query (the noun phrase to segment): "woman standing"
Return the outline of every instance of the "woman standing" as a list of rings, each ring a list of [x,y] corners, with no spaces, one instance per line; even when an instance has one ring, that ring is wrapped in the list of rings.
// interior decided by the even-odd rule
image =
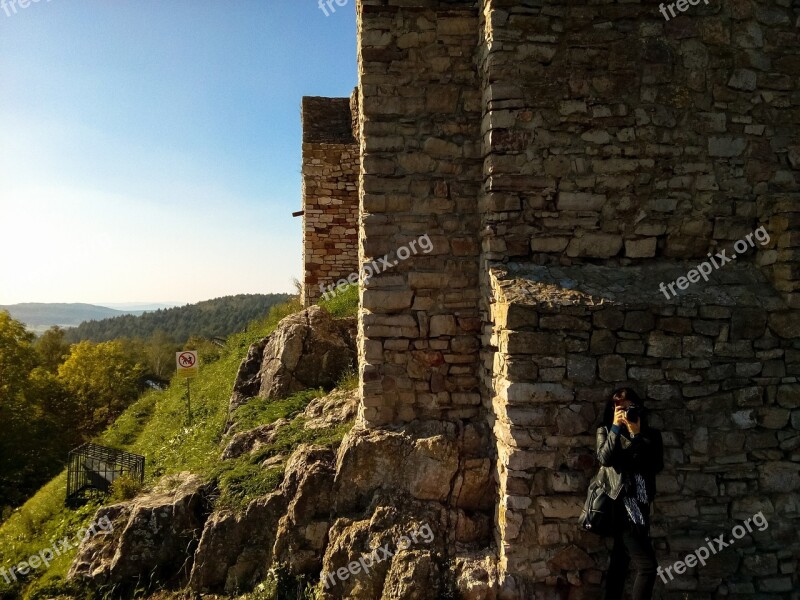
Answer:
[[[656,578],[657,563],[650,535],[650,507],[656,492],[655,475],[663,469],[663,445],[660,432],[648,426],[642,414],[644,407],[641,399],[632,388],[622,388],[613,393],[606,408],[602,426],[597,429],[597,457],[601,466],[597,479],[604,490],[614,501],[613,518],[614,543],[606,581],[606,600],[621,600],[630,565],[635,572],[633,600],[647,600],[651,598]]]

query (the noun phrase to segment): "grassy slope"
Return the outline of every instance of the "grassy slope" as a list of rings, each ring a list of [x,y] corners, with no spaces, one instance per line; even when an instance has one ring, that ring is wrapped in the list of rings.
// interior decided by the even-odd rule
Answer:
[[[146,485],[152,484],[162,476],[187,470],[209,477],[219,477],[222,490],[221,503],[234,507],[243,505],[248,499],[271,490],[280,482],[282,467],[265,471],[252,463],[247,457],[221,465],[219,459],[223,428],[227,418],[228,402],[239,365],[251,344],[271,332],[282,318],[300,309],[299,303],[289,303],[274,307],[268,317],[248,327],[248,332],[230,336],[217,361],[204,365],[191,387],[193,423],[188,427],[184,383],[176,380],[166,391],[151,391],[144,394],[99,438],[98,443],[146,455]],[[56,539],[74,535],[82,526],[90,523],[97,505],[92,503],[74,511],[63,507],[67,477],[62,473],[47,484],[0,526],[0,567],[8,568],[47,547]],[[52,563],[49,568],[42,567],[28,576],[27,588],[9,586],[0,576],[0,598],[14,598],[17,594],[30,599],[46,598],[67,590],[63,581],[75,551]],[[307,392],[268,406],[260,402],[242,414],[251,424],[272,422],[280,417],[294,417],[317,393]],[[281,437],[274,452],[287,451],[299,443],[310,441],[326,443],[341,439],[347,428],[305,434],[300,420],[296,419]],[[353,287],[322,304],[338,317],[355,315],[358,302],[357,288]]]

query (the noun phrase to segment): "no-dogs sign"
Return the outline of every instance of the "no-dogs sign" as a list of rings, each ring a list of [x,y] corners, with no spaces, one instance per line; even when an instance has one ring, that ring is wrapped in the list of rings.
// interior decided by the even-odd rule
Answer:
[[[195,351],[184,351],[176,353],[177,376],[184,378],[194,378],[198,373],[197,352]]]

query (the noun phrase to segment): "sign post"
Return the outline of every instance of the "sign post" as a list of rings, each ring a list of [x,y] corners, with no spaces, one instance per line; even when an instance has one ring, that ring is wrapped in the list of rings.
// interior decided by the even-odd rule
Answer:
[[[184,351],[176,353],[177,376],[186,379],[187,391],[187,398],[188,420],[190,426],[192,423],[191,398],[190,383],[191,379],[198,375],[197,351]]]

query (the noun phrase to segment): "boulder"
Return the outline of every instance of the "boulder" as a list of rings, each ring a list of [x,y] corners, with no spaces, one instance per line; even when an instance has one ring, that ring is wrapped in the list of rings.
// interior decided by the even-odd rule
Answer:
[[[188,587],[196,592],[222,591],[230,592],[251,587],[266,575],[266,571],[271,560],[276,527],[286,508],[286,499],[283,493],[276,491],[268,496],[252,501],[241,516],[228,511],[214,513],[208,520],[196,551]]]
[[[441,574],[445,559],[448,539],[446,531],[447,510],[433,503],[422,503],[397,494],[379,492],[376,496],[374,508],[360,519],[340,518],[332,524],[322,566],[320,599],[325,600],[371,600],[377,598],[433,600],[444,596],[445,581]]]
[[[287,565],[292,574],[318,573],[330,523],[330,508],[326,502],[333,484],[335,458],[333,449],[318,446],[302,445],[292,456],[287,464],[284,480],[280,488],[268,496],[252,501],[241,516],[227,511],[216,513],[209,518],[196,552],[189,585],[197,593],[220,592],[230,593],[251,587],[265,576],[270,564],[279,563]]]
[[[91,537],[81,545],[67,576],[69,580],[91,580],[94,585],[122,584],[132,586],[155,579],[167,582],[184,582],[191,568],[193,556],[207,517],[207,497],[210,487],[198,476],[185,472],[163,478],[150,493],[142,495],[131,501],[101,508],[95,514],[95,523],[108,518],[113,526],[108,533]]]
[[[303,426],[307,429],[323,429],[333,427],[343,423],[352,421],[357,417],[360,392],[357,390],[336,390],[325,396],[313,399],[304,412],[306,420]]]
[[[234,459],[244,454],[249,453],[273,442],[278,429],[290,423],[288,419],[280,419],[270,424],[260,426],[248,431],[235,433],[223,451],[221,458],[224,460]]]
[[[356,365],[356,328],[354,319],[333,319],[323,307],[313,306],[283,319],[272,334],[251,346],[239,369],[230,402],[231,411],[255,396],[279,399],[303,390],[320,387],[331,390],[343,374]]]
[[[460,598],[464,600],[497,600],[497,557],[491,554],[485,555],[466,556],[457,558],[454,564],[455,586]]]

